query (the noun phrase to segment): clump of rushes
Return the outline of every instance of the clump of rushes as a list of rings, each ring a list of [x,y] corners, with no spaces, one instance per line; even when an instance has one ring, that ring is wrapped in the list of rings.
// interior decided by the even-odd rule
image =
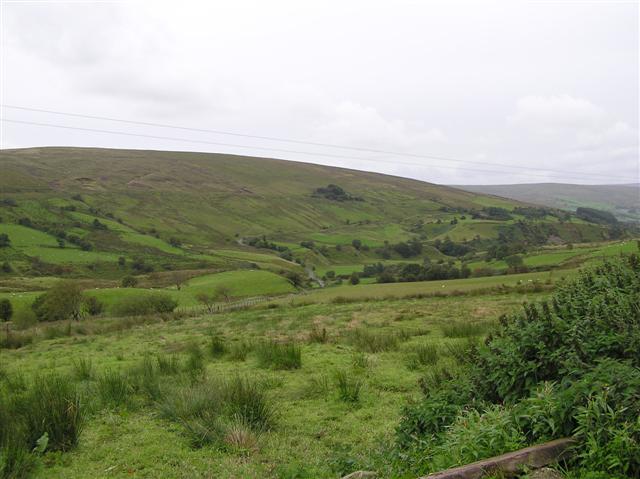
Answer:
[[[229,358],[233,361],[245,361],[250,351],[254,348],[253,344],[247,341],[240,341],[240,342],[232,344],[229,349]]]
[[[362,382],[359,378],[351,377],[346,370],[337,370],[334,375],[339,399],[345,402],[354,403],[359,403],[362,386]]]
[[[159,354],[156,356],[156,360],[159,372],[163,375],[174,375],[180,372],[180,363],[178,359],[175,355],[167,355]]]
[[[408,359],[408,367],[411,369],[415,369],[422,366],[430,366],[437,363],[442,355],[442,350],[437,344],[429,343],[423,343],[414,348]]]
[[[314,324],[309,333],[308,341],[311,343],[319,343],[323,344],[328,342],[328,334],[326,328],[324,327],[321,328]]]
[[[301,348],[293,342],[280,343],[275,341],[260,343],[256,350],[259,366],[265,368],[282,369],[287,370],[301,368]]]
[[[222,337],[216,334],[217,335],[212,335],[209,344],[209,352],[212,358],[219,358],[225,354],[227,349],[225,345],[224,341]]]
[[[194,448],[210,445],[242,447],[252,442],[247,431],[255,435],[270,428],[274,420],[274,409],[264,390],[256,383],[238,377],[225,381],[207,381],[187,386],[178,387],[168,391],[159,406],[160,415],[168,419],[178,422],[182,425]]]
[[[352,330],[349,336],[350,342],[360,351],[372,353],[378,353],[397,349],[399,341],[398,335],[392,332],[376,331],[378,332],[369,331],[363,328],[359,328]]]
[[[196,343],[190,343],[187,349],[187,359],[185,363],[185,372],[187,372],[192,379],[196,379],[203,376],[205,371],[204,355],[202,350],[200,346]]]
[[[117,407],[129,404],[133,390],[129,377],[125,374],[116,370],[108,370],[97,377],[96,386],[96,393],[102,405],[109,407]]]
[[[443,325],[442,328],[443,333],[446,338],[464,338],[483,335],[493,325],[492,323],[486,324],[476,322],[472,323],[462,322],[454,322],[452,323]]]
[[[92,360],[89,358],[80,358],[73,361],[73,368],[74,376],[79,380],[91,380],[94,376],[94,369]]]

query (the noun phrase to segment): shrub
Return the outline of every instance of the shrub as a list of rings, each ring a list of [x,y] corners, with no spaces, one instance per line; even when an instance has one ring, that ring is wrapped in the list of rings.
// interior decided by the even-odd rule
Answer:
[[[104,304],[99,299],[94,296],[87,296],[84,300],[84,307],[87,313],[91,316],[96,316],[100,314],[104,311]]]
[[[256,351],[260,367],[278,369],[299,369],[301,366],[301,348],[292,342],[284,343],[280,343],[273,341],[263,343],[258,346]]]
[[[122,298],[114,307],[114,314],[117,316],[137,316],[158,313],[168,313],[173,311],[177,306],[177,301],[166,293],[153,293],[139,296],[131,296]]]
[[[121,281],[121,286],[127,288],[131,288],[136,286],[138,282],[137,278],[133,276],[128,275],[128,276],[123,277]]]
[[[32,308],[36,315],[38,321],[57,321],[69,319],[79,320],[82,315],[82,307],[83,295],[82,290],[78,284],[72,281],[60,281],[45,293],[37,297],[33,303]]]

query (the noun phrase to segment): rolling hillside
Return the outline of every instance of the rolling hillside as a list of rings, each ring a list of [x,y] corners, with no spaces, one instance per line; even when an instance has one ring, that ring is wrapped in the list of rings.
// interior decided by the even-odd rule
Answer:
[[[5,150],[0,153],[3,174],[0,178],[0,232],[8,235],[11,245],[0,250],[0,258],[33,275],[58,275],[66,273],[117,278],[122,275],[122,264],[132,265],[138,274],[152,270],[259,267],[272,270],[301,269],[295,262],[320,266],[361,263],[378,259],[374,249],[415,238],[422,240],[427,258],[442,259],[443,255],[428,243],[449,237],[455,242],[497,238],[505,226],[527,218],[513,213],[507,219],[483,216],[482,212],[492,208],[508,212],[527,205],[509,200],[394,176],[296,162],[217,154],[75,148],[34,148],[18,150]],[[605,228],[572,218],[548,216],[537,219],[538,223],[553,224],[554,236],[569,242],[598,241],[609,238]],[[249,239],[265,235],[266,241],[253,245]],[[363,246],[352,248],[354,238]]]
[[[540,183],[536,184],[486,185],[466,185],[456,186],[456,188],[480,194],[485,194],[572,211],[579,207],[589,207],[611,212],[621,221],[627,221],[640,222],[640,184],[610,185],[585,185],[550,183]]]

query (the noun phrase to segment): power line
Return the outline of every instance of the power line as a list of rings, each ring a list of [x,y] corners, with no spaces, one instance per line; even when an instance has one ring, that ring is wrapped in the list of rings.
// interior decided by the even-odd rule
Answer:
[[[136,137],[202,144],[249,149],[307,155],[340,159],[346,159],[358,161],[380,163],[389,165],[398,164],[425,167],[459,170],[473,171],[487,173],[503,173],[518,176],[567,179],[568,178],[579,180],[584,180],[584,178],[568,177],[558,177],[547,175],[541,175],[494,170],[479,169],[464,167],[456,167],[437,165],[427,165],[415,162],[399,161],[390,161],[325,153],[275,148],[227,143],[176,137],[171,137],[100,129],[68,126],[55,124],[26,121],[5,118],[1,118],[0,121],[11,123],[71,130]],[[621,178],[629,181],[633,181],[626,178]]]
[[[612,175],[605,175],[590,173],[513,165],[498,163],[492,163],[446,157],[400,152],[370,148],[309,141],[269,136],[256,135],[213,129],[206,129],[159,123],[130,120],[119,118],[83,114],[5,104],[0,104],[0,106],[11,109],[89,119],[115,122],[145,126],[165,128],[202,133],[206,133],[281,142],[347,150],[405,157],[449,162],[473,164],[484,166],[494,166],[527,171],[537,171],[602,178],[603,177],[628,180],[628,178]],[[572,175],[573,179],[585,180]],[[277,151],[288,151],[278,149]]]

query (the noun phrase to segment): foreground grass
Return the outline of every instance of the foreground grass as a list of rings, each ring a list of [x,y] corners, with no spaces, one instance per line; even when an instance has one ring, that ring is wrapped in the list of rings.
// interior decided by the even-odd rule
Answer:
[[[79,386],[88,391],[103,388],[104,396],[114,398],[108,407],[96,408],[88,417],[77,448],[71,452],[44,454],[44,466],[36,471],[36,477],[278,477],[335,477],[359,468],[371,467],[380,445],[389,442],[406,398],[418,393],[417,379],[428,369],[454,362],[448,351],[469,335],[483,334],[483,328],[459,329],[451,338],[450,328],[473,320],[473,324],[489,324],[500,314],[516,307],[524,300],[523,295],[504,295],[417,299],[345,304],[316,304],[294,307],[261,308],[242,312],[155,323],[93,336],[78,336],[44,340],[14,351],[2,351],[0,364],[6,376],[48,374],[73,375]],[[148,357],[165,357],[165,369],[172,370],[170,357],[201,372],[193,376],[195,383],[245,378],[262,387],[276,412],[271,429],[257,434],[250,447],[224,448],[209,444],[196,449],[181,423],[163,418],[154,402],[131,397],[129,402],[121,398],[115,374],[136,369]],[[264,344],[276,352],[275,344],[295,344],[301,358],[300,368],[279,370],[276,365],[264,363]],[[212,349],[213,337],[219,338],[225,347]],[[425,343],[440,346],[424,353]],[[378,347],[382,337],[393,337],[389,341]],[[233,437],[245,437],[239,428]],[[410,361],[416,354],[423,359]],[[90,395],[87,404],[95,403]]]

